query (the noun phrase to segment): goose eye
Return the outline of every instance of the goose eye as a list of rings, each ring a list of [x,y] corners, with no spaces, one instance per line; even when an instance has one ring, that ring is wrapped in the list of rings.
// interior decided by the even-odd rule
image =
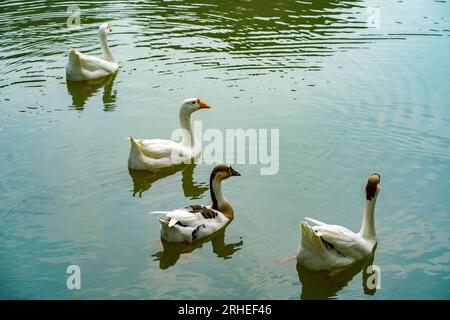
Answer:
[[[195,103],[196,102],[192,102],[193,106]]]

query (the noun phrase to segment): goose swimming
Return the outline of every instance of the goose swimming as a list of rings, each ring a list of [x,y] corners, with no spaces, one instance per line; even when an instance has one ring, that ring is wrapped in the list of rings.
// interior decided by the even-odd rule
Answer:
[[[302,238],[300,246],[297,255],[297,262],[311,270],[330,270],[347,267],[371,254],[373,249],[377,242],[374,220],[374,213],[376,200],[381,188],[380,181],[380,175],[376,173],[369,176],[365,190],[365,206],[363,214],[362,226],[359,232],[355,233],[344,227],[337,225],[331,225],[309,218],[305,218],[306,222],[301,222]]]
[[[190,118],[191,114],[201,109],[208,109],[212,107],[198,98],[190,98],[183,101],[180,110],[179,116],[182,138],[180,142],[176,142],[171,140],[159,139],[135,139],[130,136],[131,146],[128,161],[128,168],[136,170],[155,170],[181,164],[174,161],[179,159],[188,160],[196,159],[201,153],[201,149],[199,141],[195,138],[192,131]],[[176,159],[173,158],[175,154]]]
[[[162,226],[161,231],[161,237],[167,241],[176,242],[191,242],[201,238],[207,237],[220,229],[233,219],[234,215],[233,208],[223,195],[221,187],[222,181],[234,176],[240,176],[240,174],[229,165],[223,164],[215,167],[210,176],[210,191],[212,202],[212,206],[196,205],[191,205],[171,211],[157,211],[151,213],[158,217]]]
[[[68,62],[66,66],[66,75],[68,80],[73,81],[84,81],[98,79],[109,75],[117,71],[119,66],[112,54],[107,43],[107,33],[112,32],[112,29],[109,23],[104,23],[99,26],[98,33],[99,39],[103,57],[99,58],[92,56],[83,54],[72,48],[69,51]]]

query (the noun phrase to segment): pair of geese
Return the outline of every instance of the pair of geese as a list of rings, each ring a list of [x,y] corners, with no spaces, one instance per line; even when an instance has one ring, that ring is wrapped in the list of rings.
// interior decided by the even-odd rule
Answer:
[[[365,205],[361,230],[356,234],[343,226],[331,225],[308,217],[301,223],[302,239],[297,255],[297,261],[308,269],[315,270],[333,270],[345,268],[369,256],[372,252],[377,242],[374,220],[374,212],[376,200],[380,189],[380,174],[372,174],[368,179],[365,190]],[[222,180],[241,175],[229,165],[222,164],[215,167],[210,176],[210,190],[212,205],[208,206],[200,205],[192,205],[171,211],[161,211],[153,212],[159,219],[162,226],[161,231],[161,237],[167,241],[176,242],[192,242],[211,235],[225,226],[234,218],[234,212],[232,206],[223,195],[221,187]],[[174,154],[182,154],[184,159],[195,160],[201,153],[201,148],[199,143],[192,133],[190,120],[191,114],[201,109],[209,109],[209,105],[198,98],[193,98],[184,100],[181,106],[179,116],[180,124],[183,134],[181,142],[159,139],[134,139],[130,136],[131,146],[127,165],[132,169],[139,170],[157,170],[174,165],[172,158]],[[103,59],[85,55],[73,49],[69,50],[69,59],[66,69],[67,78],[72,81],[83,81],[101,78],[117,71],[118,64],[111,54],[107,42],[107,33],[113,31],[109,23],[103,23],[99,28],[98,34],[103,55]]]

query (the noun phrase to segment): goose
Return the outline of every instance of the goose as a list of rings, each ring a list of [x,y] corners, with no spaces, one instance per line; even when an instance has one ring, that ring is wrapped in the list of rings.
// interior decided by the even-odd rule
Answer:
[[[369,256],[377,242],[374,221],[374,212],[376,200],[381,187],[380,182],[381,176],[377,173],[373,173],[368,179],[365,190],[365,208],[363,214],[363,219],[361,228],[359,232],[355,233],[344,227],[337,225],[330,225],[311,218],[305,218],[306,221],[301,221],[302,240],[297,255],[297,262],[308,269],[315,271],[324,270],[337,272]],[[312,223],[312,227],[307,223]]]
[[[128,161],[128,168],[135,170],[156,170],[171,166],[180,164],[180,160],[186,162],[197,158],[201,152],[200,144],[194,136],[192,132],[190,118],[192,113],[202,109],[208,109],[212,107],[198,98],[190,98],[183,101],[179,111],[180,131],[182,137],[181,142],[176,142],[171,140],[155,139],[135,139],[130,136],[131,146]]]
[[[212,234],[228,224],[234,218],[234,211],[230,204],[222,194],[221,186],[221,182],[226,179],[233,176],[240,176],[240,174],[229,165],[225,164],[215,166],[210,176],[210,191],[212,202],[212,206],[196,205],[191,205],[171,211],[156,211],[151,213],[159,218],[161,225],[161,238],[170,242],[186,242],[191,243],[196,240],[206,237]]]
[[[83,54],[72,48],[69,51],[68,62],[66,66],[66,75],[68,80],[73,81],[84,81],[98,79],[110,75],[118,70],[118,64],[110,52],[107,42],[107,33],[113,31],[109,23],[102,23],[98,30],[98,34],[102,51],[103,58],[99,58]]]

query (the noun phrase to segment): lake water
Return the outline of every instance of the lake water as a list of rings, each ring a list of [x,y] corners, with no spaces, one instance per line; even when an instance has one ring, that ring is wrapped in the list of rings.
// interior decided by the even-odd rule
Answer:
[[[209,0],[183,1],[1,1],[0,14],[0,298],[89,299],[298,299],[303,298],[370,299],[450,298],[450,188],[450,5],[448,1],[231,1]],[[177,126],[180,101],[189,97],[198,97],[214,106],[193,116],[207,128],[280,129],[280,167],[277,175],[262,176],[257,165],[233,165],[243,176],[225,181],[223,190],[235,209],[235,220],[212,240],[192,249],[160,243],[160,224],[146,212],[157,210],[169,210],[189,204],[210,204],[208,181],[212,165],[201,164],[165,173],[165,177],[127,170],[129,143],[124,137],[167,138]],[[378,199],[375,218],[379,242],[372,263],[380,268],[381,288],[370,290],[365,284],[366,273],[359,267],[333,279],[324,274],[299,270],[289,257],[296,254],[300,239],[299,221],[306,216],[358,230],[361,222],[366,177],[373,172],[381,172],[382,189]],[[109,21],[114,29],[107,39],[121,68],[116,76],[96,84],[67,85],[64,76],[68,50],[72,46],[83,52],[100,55],[96,30],[102,21]],[[82,290],[66,289],[66,268],[73,264],[82,268]],[[81,26],[76,30],[66,28],[67,7],[75,3],[81,8]]]

